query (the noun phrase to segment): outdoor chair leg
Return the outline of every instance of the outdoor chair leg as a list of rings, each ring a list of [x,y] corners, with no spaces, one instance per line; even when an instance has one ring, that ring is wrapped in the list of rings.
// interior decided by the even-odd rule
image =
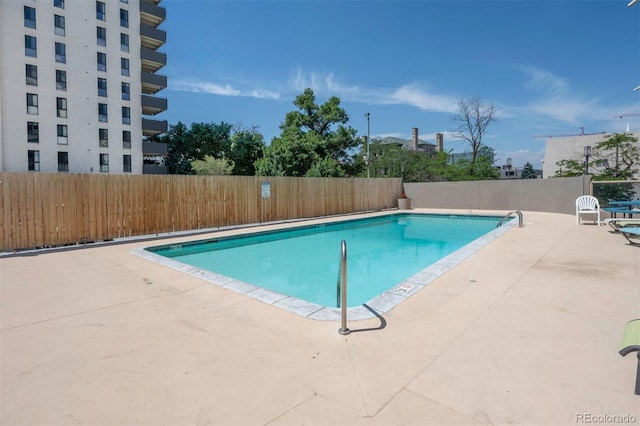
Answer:
[[[635,389],[635,395],[640,395],[640,351],[637,351],[637,355],[638,361],[636,376]]]
[[[637,395],[640,395],[640,319],[635,319],[630,321],[625,325],[623,333],[623,338],[620,351],[619,350],[620,355],[625,356],[632,352],[636,352],[638,360],[636,371],[635,391],[633,392]]]

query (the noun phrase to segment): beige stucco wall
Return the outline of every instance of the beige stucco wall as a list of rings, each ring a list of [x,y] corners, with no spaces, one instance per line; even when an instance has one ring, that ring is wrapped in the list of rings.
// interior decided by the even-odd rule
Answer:
[[[468,209],[501,210],[523,210],[575,214],[575,199],[579,196],[590,192],[589,182],[580,177],[572,178],[530,179],[484,181],[405,183],[404,187],[408,197],[412,198],[412,207],[433,208]]]

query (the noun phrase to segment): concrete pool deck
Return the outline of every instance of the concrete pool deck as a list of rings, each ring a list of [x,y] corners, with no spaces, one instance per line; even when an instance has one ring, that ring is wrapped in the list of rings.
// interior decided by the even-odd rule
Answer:
[[[338,335],[339,322],[311,320],[131,254],[133,249],[177,241],[207,238],[203,235],[52,251],[0,258],[0,424],[22,424],[184,425],[199,424],[239,425],[334,424],[574,424],[599,422],[640,424],[640,397],[633,395],[637,357],[618,355],[624,323],[640,316],[640,251],[606,226],[575,226],[575,216],[524,211],[524,228],[512,228],[380,318],[349,322],[350,336]]]

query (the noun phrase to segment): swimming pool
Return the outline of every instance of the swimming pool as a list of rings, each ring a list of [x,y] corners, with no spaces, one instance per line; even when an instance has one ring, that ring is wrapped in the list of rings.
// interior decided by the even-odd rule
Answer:
[[[348,306],[352,308],[366,304],[382,312],[414,293],[461,259],[473,251],[477,250],[471,243],[483,245],[506,230],[510,226],[495,228],[501,217],[397,213],[362,219],[345,220],[281,230],[152,247],[139,254],[184,271],[267,302],[291,309],[304,316],[333,317],[332,310],[336,310],[336,289],[339,270],[340,240],[346,240],[348,247]]]

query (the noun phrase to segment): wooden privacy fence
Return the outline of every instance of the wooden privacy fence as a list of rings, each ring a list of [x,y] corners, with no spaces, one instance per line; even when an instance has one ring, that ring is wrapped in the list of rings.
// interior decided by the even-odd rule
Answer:
[[[0,173],[0,251],[54,246],[127,237],[236,225],[332,215],[393,208],[402,189],[401,179],[255,177],[234,176],[101,175],[79,174]]]

